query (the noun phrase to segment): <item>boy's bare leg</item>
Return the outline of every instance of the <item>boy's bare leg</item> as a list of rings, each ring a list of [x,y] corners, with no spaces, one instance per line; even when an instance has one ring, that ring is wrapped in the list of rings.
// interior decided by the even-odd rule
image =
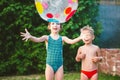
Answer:
[[[46,68],[45,72],[46,80],[53,80],[54,76],[54,72],[52,68],[52,67],[47,64],[46,63]]]
[[[63,80],[63,74],[64,76],[63,67],[62,65],[57,71],[55,74],[55,76],[56,80]]]
[[[81,73],[81,79],[79,80],[88,80],[88,78],[85,74]]]
[[[98,80],[98,73],[97,73],[93,75],[91,79],[92,80]]]

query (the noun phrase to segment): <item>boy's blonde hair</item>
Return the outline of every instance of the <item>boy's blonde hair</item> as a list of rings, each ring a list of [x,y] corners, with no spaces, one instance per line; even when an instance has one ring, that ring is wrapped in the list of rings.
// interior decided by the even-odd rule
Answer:
[[[85,26],[79,30],[81,31],[81,32],[85,30],[89,30],[92,35],[94,35],[94,31],[92,27],[88,25],[86,26]]]

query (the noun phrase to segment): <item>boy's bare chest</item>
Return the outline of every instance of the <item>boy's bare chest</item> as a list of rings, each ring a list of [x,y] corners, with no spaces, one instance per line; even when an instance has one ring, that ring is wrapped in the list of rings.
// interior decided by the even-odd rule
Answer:
[[[97,54],[96,50],[94,50],[90,48],[91,49],[84,49],[83,48],[82,53],[86,55],[86,57],[93,57],[97,56]]]

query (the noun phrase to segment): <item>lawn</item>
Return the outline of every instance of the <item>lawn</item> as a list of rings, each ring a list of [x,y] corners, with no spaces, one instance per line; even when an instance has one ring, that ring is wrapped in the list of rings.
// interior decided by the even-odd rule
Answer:
[[[45,80],[45,78],[44,74],[37,74],[35,75],[36,74],[32,75],[20,76],[6,76],[0,77],[0,80]],[[70,73],[65,73],[64,78],[64,80],[81,80],[79,79],[80,77],[79,73],[75,73],[74,71],[74,73],[72,72]],[[120,76],[116,76],[108,75],[101,73],[99,75],[99,80],[120,80]]]

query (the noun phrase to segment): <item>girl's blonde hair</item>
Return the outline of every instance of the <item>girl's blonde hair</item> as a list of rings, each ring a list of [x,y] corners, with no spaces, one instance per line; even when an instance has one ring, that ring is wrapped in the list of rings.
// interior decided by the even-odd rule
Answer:
[[[81,31],[81,32],[85,30],[89,30],[92,35],[94,35],[94,31],[92,27],[88,25],[86,26],[85,26],[79,30]]]

